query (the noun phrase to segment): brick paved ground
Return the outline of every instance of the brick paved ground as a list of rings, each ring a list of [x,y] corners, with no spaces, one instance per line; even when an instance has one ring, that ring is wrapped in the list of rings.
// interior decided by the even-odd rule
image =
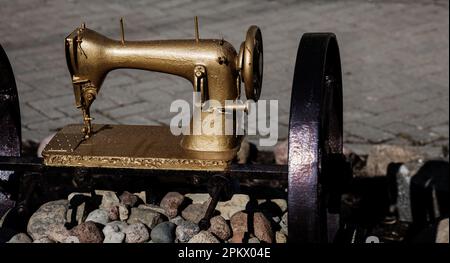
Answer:
[[[279,99],[281,128],[280,137],[286,137],[287,131],[290,93],[297,46],[302,33],[314,31],[331,31],[337,34],[340,45],[344,78],[345,143],[364,146],[373,143],[420,145],[435,151],[448,144],[449,118],[449,1],[341,1],[337,2],[313,1],[227,1],[221,0],[197,2],[190,0],[146,1],[92,1],[0,0],[0,41],[9,56],[16,76],[21,106],[24,139],[39,140],[57,128],[72,122],[81,122],[81,115],[74,107],[70,78],[65,64],[63,38],[84,20],[90,28],[114,38],[119,38],[119,16],[125,17],[126,39],[160,39],[193,37],[193,15],[200,16],[200,36],[206,38],[225,38],[237,47],[244,38],[246,30],[250,24],[260,25],[263,33],[265,57],[265,72],[262,99]],[[190,83],[177,77],[139,71],[119,70],[109,75],[93,108],[93,115],[97,122],[137,124],[166,123],[170,120],[169,105],[176,98],[190,99]]]

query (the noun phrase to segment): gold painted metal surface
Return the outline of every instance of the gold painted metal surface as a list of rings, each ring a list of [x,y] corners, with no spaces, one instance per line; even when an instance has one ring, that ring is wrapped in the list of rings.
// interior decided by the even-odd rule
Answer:
[[[250,27],[246,39],[241,46],[240,56],[231,44],[222,39],[199,39],[197,20],[196,18],[196,39],[176,40],[129,41],[124,40],[123,21],[121,20],[122,40],[112,40],[88,28],[83,24],[69,35],[65,40],[66,60],[72,79],[76,106],[82,110],[84,125],[81,132],[86,139],[92,135],[92,120],[90,112],[90,108],[97,95],[106,76],[111,70],[122,68],[140,69],[177,75],[186,79],[192,83],[194,91],[201,92],[202,103],[208,100],[216,100],[223,106],[226,100],[235,100],[240,98],[240,91],[241,75],[244,74],[247,95],[249,99],[257,100],[260,92],[261,72],[254,70],[254,63],[262,63],[262,42],[260,30],[255,26]],[[186,135],[181,146],[188,150],[223,152],[238,149],[242,137],[233,135],[225,135],[225,125],[222,125],[222,135]],[[202,114],[202,118],[207,118],[212,114],[217,114],[221,109]],[[237,119],[233,119],[234,124]]]
[[[105,167],[116,168],[162,169],[185,170],[200,170],[221,171],[226,170],[236,153],[235,151],[223,152],[200,152],[187,150],[181,147],[180,142],[181,137],[172,135],[168,127],[160,126],[94,124],[90,139],[85,139],[80,132],[82,125],[68,125],[57,133],[43,151],[44,163],[49,166]]]
[[[226,100],[236,100],[240,98],[242,79],[246,87],[246,97],[255,101],[259,98],[262,76],[262,42],[260,30],[255,26],[250,27],[238,54],[232,45],[223,39],[200,39],[198,29],[198,21],[196,17],[195,22],[195,39],[180,40],[126,41],[122,19],[120,20],[121,32],[121,40],[112,40],[86,27],[84,23],[65,38],[65,48],[67,64],[72,80],[76,107],[81,109],[84,123],[79,125],[68,125],[58,132],[43,151],[45,165],[54,166],[105,167],[118,168],[195,170],[225,171],[238,151],[243,135],[226,134],[224,124],[221,133],[212,135],[204,133],[189,135],[174,136],[170,131],[169,127],[153,126],[93,124],[89,108],[95,100],[108,73],[113,70],[122,68],[139,69],[177,75],[190,81],[194,91],[200,92],[202,105],[211,99],[221,104],[200,113],[201,120],[212,119],[219,113],[223,124],[226,117],[224,109]],[[236,114],[233,114],[233,126],[236,122]],[[191,117],[191,129],[195,124]],[[238,106],[230,108],[238,110]]]

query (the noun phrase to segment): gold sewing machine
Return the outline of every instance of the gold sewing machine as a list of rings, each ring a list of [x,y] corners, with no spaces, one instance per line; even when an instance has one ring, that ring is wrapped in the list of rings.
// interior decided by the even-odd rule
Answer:
[[[221,133],[221,135],[197,134],[174,136],[169,127],[159,126],[93,124],[90,109],[99,92],[106,75],[112,70],[123,68],[140,69],[177,75],[191,81],[194,90],[201,93],[201,104],[211,99],[220,102],[220,106],[201,112],[201,119],[209,118],[211,114],[219,114],[225,120],[225,100],[239,100],[241,91],[241,80],[245,85],[245,93],[248,100],[258,101],[261,90],[263,63],[263,52],[261,32],[257,26],[252,26],[248,29],[245,41],[241,45],[238,54],[231,44],[222,39],[199,39],[198,21],[195,17],[195,39],[177,40],[124,41],[123,21],[121,18],[122,40],[112,40],[88,28],[83,24],[69,35],[65,40],[66,61],[72,78],[76,107],[81,109],[83,116],[83,125],[67,125],[55,135],[43,151],[45,165],[54,166],[101,167],[120,168],[196,170],[222,171],[227,169],[240,147],[242,135]],[[242,105],[234,105],[232,110],[242,109]],[[232,122],[236,122],[235,113]]]

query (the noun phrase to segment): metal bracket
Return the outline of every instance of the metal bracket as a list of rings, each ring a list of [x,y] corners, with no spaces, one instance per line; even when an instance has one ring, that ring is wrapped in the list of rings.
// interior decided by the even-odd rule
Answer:
[[[206,67],[202,65],[196,65],[194,69],[194,90],[201,93],[201,103],[203,103],[209,99],[208,89],[207,80]]]

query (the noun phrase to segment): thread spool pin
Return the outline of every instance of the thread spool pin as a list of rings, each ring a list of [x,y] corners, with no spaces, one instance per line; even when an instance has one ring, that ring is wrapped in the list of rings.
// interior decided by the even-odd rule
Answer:
[[[125,43],[124,30],[123,17],[120,18],[121,34],[121,40],[123,46]]]

